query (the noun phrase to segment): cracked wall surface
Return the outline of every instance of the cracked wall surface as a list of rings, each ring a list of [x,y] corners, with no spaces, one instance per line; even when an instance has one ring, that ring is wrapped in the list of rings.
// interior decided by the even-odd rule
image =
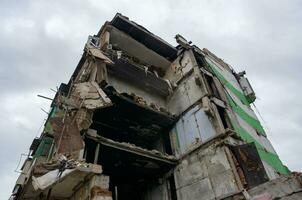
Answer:
[[[207,49],[201,49],[189,42],[180,35],[175,35],[178,46],[174,47],[146,29],[118,13],[110,22],[106,22],[97,34],[89,37],[84,47],[83,54],[68,83],[62,83],[53,99],[48,117],[40,137],[34,140],[27,159],[22,168],[22,173],[16,183],[11,199],[105,199],[109,200],[138,199],[150,200],[161,199],[172,200],[205,199],[299,199],[301,188],[301,174],[293,175],[281,162],[251,106],[257,97],[244,72],[235,72],[233,68]],[[279,195],[278,189],[287,191]]]

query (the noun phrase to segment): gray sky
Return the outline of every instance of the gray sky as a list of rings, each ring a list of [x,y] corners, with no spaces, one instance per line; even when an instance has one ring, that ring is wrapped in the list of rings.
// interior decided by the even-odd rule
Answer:
[[[291,170],[302,171],[302,164],[300,160],[302,152],[302,111],[301,91],[302,77],[302,70],[300,66],[302,62],[302,8],[301,1],[271,1],[256,0],[252,1],[232,0],[227,1],[217,0],[197,0],[189,1],[177,0],[165,1],[112,0],[108,1],[90,0],[83,1],[75,0],[54,0],[50,1],[36,0],[0,0],[0,103],[1,107],[0,118],[1,141],[0,150],[0,200],[7,199],[12,190],[18,174],[14,172],[21,154],[27,152],[33,138],[40,133],[39,129],[46,115],[40,108],[48,110],[50,103],[46,100],[38,98],[37,94],[51,96],[55,94],[48,88],[54,88],[62,82],[68,81],[82,53],[83,46],[89,35],[95,34],[106,20],[111,20],[116,12],[120,12],[169,42],[175,45],[173,37],[179,33],[201,48],[206,47],[234,67],[237,71],[245,69],[258,98],[256,105],[265,121],[264,125],[268,132],[268,136],[282,160]]]

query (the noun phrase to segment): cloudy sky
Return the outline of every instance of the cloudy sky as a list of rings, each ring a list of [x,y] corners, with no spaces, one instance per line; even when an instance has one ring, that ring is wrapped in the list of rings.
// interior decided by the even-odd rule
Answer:
[[[179,33],[200,47],[206,47],[228,62],[238,71],[245,69],[258,98],[256,105],[265,121],[264,125],[268,132],[268,136],[285,164],[292,170],[302,170],[301,156],[302,152],[302,103],[301,99],[302,71],[300,66],[302,62],[302,10],[300,1],[277,1],[207,0],[184,1],[180,0],[163,1],[113,0],[108,1],[90,0],[54,0],[50,1],[36,0],[0,0],[0,103],[1,107],[0,118],[0,132],[1,136],[0,145],[0,200],[8,198],[18,174],[15,172],[21,153],[26,153],[33,138],[39,135],[41,126],[46,116],[42,109],[49,110],[49,101],[38,98],[37,94],[48,96],[55,95],[49,88],[55,88],[62,82],[67,82],[77,63],[82,53],[83,46],[89,35],[95,34],[106,20],[111,20],[116,12],[120,12],[169,42],[175,45],[173,37]]]

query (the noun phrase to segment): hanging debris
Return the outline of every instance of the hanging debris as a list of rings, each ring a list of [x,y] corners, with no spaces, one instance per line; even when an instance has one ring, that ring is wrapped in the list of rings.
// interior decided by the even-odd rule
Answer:
[[[237,74],[231,66],[206,49],[201,50],[179,34],[176,35],[177,48],[171,45],[146,29],[118,13],[111,21],[104,24],[98,34],[89,37],[78,65],[67,84],[62,83],[54,98],[46,98],[53,101],[41,137],[35,138],[30,148],[30,155],[25,162],[10,199],[28,199],[119,200],[131,199],[202,200],[223,199],[228,200],[251,199],[255,200],[286,199],[302,199],[301,174],[292,173],[284,166],[270,142],[259,120],[250,105],[257,98],[243,71]]]

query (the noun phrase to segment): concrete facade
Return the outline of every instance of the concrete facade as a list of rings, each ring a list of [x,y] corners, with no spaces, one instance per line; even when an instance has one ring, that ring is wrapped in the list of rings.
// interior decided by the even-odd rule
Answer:
[[[246,77],[244,72],[236,73],[231,66],[206,49],[200,49],[179,35],[176,35],[177,47],[171,45],[121,14],[117,14],[112,20],[104,24],[98,34],[89,37],[84,49],[84,53],[67,85],[62,83],[51,103],[50,113],[40,137],[35,139],[30,148],[30,152],[12,194],[11,199],[70,199],[77,200],[92,199],[121,200],[125,199],[164,200],[176,200],[249,199],[301,199],[301,175],[291,173],[281,162],[251,106],[256,98],[255,94]]]

